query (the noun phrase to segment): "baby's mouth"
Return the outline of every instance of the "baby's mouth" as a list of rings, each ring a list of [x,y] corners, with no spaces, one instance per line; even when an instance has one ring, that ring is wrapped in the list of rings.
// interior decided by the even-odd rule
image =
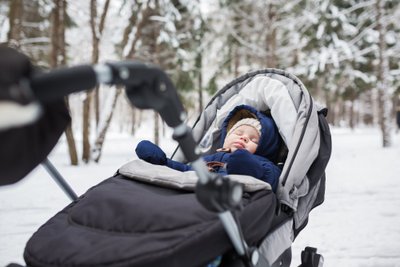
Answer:
[[[235,142],[233,143],[234,147],[241,149],[245,148],[244,147],[244,144],[240,142]]]

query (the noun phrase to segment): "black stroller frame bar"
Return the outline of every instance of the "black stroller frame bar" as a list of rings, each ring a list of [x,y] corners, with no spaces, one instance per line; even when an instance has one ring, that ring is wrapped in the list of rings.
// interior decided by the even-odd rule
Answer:
[[[74,201],[78,199],[77,195],[65,180],[63,177],[49,160],[48,158],[42,162],[42,166],[47,170],[50,175],[64,192],[70,199],[72,201]]]
[[[67,68],[58,69],[32,77],[30,82],[30,86],[38,102],[46,102],[57,99],[75,92],[85,91],[93,88],[98,84],[118,85],[125,86],[128,99],[135,107],[143,109],[152,109],[157,111],[169,127],[173,128],[173,137],[179,144],[186,158],[191,164],[199,179],[196,188],[196,195],[200,203],[207,209],[217,213],[236,251],[246,266],[258,266],[269,267],[268,263],[258,252],[256,248],[249,248],[241,234],[240,227],[233,216],[232,210],[240,204],[242,195],[242,186],[226,177],[209,172],[198,148],[191,132],[191,128],[186,125],[185,121],[187,117],[174,85],[165,72],[156,66],[134,61],[123,61],[119,62],[112,62],[93,66],[89,65],[83,65]],[[75,195],[71,194],[72,189],[64,182],[58,180],[58,183],[72,199],[76,199]],[[58,173],[52,171],[47,168],[50,173]],[[49,165],[48,160],[45,165]],[[57,181],[57,177],[53,176]]]

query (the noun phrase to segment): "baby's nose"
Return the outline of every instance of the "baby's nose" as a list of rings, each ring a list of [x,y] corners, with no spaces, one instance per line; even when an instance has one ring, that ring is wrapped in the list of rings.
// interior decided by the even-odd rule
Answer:
[[[241,136],[242,141],[243,140],[247,143],[249,140],[250,139],[246,136]]]

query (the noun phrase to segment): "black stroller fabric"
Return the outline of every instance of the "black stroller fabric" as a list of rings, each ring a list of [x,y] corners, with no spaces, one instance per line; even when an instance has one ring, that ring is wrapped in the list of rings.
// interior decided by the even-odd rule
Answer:
[[[217,257],[232,250],[233,246],[217,214],[206,210],[197,200],[194,192],[164,187],[151,181],[160,178],[155,169],[149,167],[144,169],[151,180],[134,180],[121,168],[119,173],[94,187],[49,220],[28,241],[24,254],[25,261],[30,267],[49,266],[80,266],[85,267],[104,266],[125,267],[142,266],[185,267],[205,266]],[[271,266],[279,266],[281,256],[290,248],[295,237],[307,225],[309,212],[323,202],[325,190],[325,168],[331,154],[331,139],[328,125],[325,118],[326,110],[315,103],[304,86],[298,78],[284,71],[275,69],[266,69],[247,74],[238,78],[220,90],[211,100],[193,127],[193,136],[203,154],[213,153],[220,138],[222,120],[234,106],[245,104],[253,106],[258,110],[270,113],[277,125],[287,149],[276,194],[267,189],[244,193],[242,208],[235,212],[240,223],[244,238],[249,246],[256,246]],[[185,163],[182,153],[178,150],[174,159]]]
[[[43,113],[42,117],[32,124],[0,131],[0,140],[7,140],[6,142],[2,142],[0,152],[0,185],[4,185],[14,183],[26,176],[29,172],[42,162],[54,147],[70,121],[69,113],[63,99],[55,102],[43,105]]]
[[[194,193],[186,191],[160,187],[128,179],[121,175],[117,175],[95,186],[52,218],[39,229],[28,242],[24,254],[25,261],[30,267],[43,266],[152,266],[175,267],[204,266],[218,256],[232,249],[232,245],[216,213],[210,212],[199,204]],[[267,233],[270,227],[276,204],[275,195],[269,190],[263,190],[252,193],[245,193],[243,199],[243,207],[236,213],[240,221],[245,238],[249,245],[257,245]]]

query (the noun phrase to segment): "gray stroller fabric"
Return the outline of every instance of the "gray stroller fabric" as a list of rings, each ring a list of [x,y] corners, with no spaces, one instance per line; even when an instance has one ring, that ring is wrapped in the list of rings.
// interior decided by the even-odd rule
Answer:
[[[197,200],[195,193],[184,190],[163,187],[130,179],[120,174],[114,176],[93,187],[50,219],[36,231],[27,243],[24,253],[24,258],[28,266],[33,267],[154,267],[204,267],[216,258],[232,249],[232,245],[222,225],[217,213],[205,209]],[[256,245],[269,230],[273,217],[269,215],[274,213],[276,205],[275,195],[269,190],[258,190],[243,197],[242,201],[243,207],[236,214],[247,242],[251,246]]]
[[[134,160],[124,165],[119,169],[119,173],[128,178],[168,188],[188,190],[186,191],[194,192],[197,184],[198,178],[194,171],[181,172],[162,165],[156,165],[140,160]],[[230,179],[239,183],[243,186],[244,192],[253,192],[261,190],[271,190],[271,186],[265,182],[250,176],[244,175],[229,175]]]
[[[279,202],[292,210],[293,214],[292,219],[284,223],[279,227],[269,233],[261,244],[260,249],[270,264],[274,263],[283,252],[290,247],[297,234],[307,223],[310,210],[321,203],[324,197],[325,176],[324,171],[331,152],[329,128],[325,119],[321,119],[324,108],[316,104],[303,84],[297,77],[282,70],[274,69],[266,69],[249,73],[233,81],[220,90],[210,101],[201,115],[193,126],[193,133],[198,146],[204,154],[214,153],[220,144],[220,132],[222,123],[227,114],[236,106],[243,104],[249,105],[261,111],[270,112],[279,130],[281,136],[288,149],[288,154],[279,179],[279,183],[276,195]],[[174,156],[177,160],[186,161],[179,149]]]
[[[220,143],[220,132],[222,123],[228,112],[238,105],[247,104],[261,111],[270,111],[273,118],[288,149],[288,156],[280,177],[277,195],[280,202],[297,211],[299,198],[305,196],[309,190],[309,185],[305,175],[319,152],[319,128],[317,113],[318,109],[308,92],[298,78],[281,70],[273,69],[267,69],[249,74],[221,89],[209,103],[193,128],[194,136],[204,154],[214,153]],[[178,152],[174,158],[184,162],[182,153]]]

